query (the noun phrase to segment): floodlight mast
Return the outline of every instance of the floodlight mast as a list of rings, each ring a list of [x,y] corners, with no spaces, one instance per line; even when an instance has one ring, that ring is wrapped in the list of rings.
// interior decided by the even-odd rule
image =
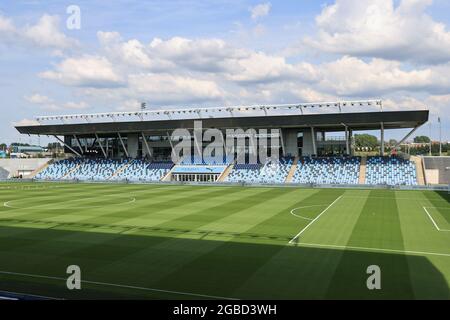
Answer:
[[[256,110],[263,111],[265,116],[268,116],[270,110],[287,110],[296,111],[292,114],[298,114],[299,108],[302,115],[307,108],[337,107],[339,114],[343,112],[345,108],[353,106],[378,106],[381,113],[383,110],[382,100],[360,100],[356,101],[340,101],[332,102],[310,103],[286,104],[264,105],[235,106],[229,107],[197,108],[193,108],[149,110],[146,109],[147,104],[143,101],[140,106],[140,110],[132,112],[114,112],[102,113],[80,114],[49,116],[40,116],[36,117],[36,121],[41,125],[45,121],[60,121],[66,124],[65,120],[69,119],[90,121],[87,119],[104,118],[111,118],[113,122],[117,121],[119,117],[129,117],[138,116],[143,122],[144,116],[158,116],[163,114],[172,120],[171,114],[184,114],[188,113],[195,114],[201,119],[205,117],[213,118],[218,116],[211,115],[212,113],[227,114],[233,118],[236,112],[243,111]]]

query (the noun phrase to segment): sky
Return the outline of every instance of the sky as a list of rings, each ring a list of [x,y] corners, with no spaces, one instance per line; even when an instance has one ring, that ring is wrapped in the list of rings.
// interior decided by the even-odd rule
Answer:
[[[439,140],[438,117],[441,118],[443,139],[450,141],[450,2],[446,0],[294,0],[272,1],[222,0],[155,0],[77,1],[1,0],[0,8],[0,111],[3,122],[0,128],[0,143],[17,141],[31,143],[50,141],[20,135],[13,127],[17,124],[33,124],[35,116],[136,110],[144,100],[150,109],[199,106],[206,107],[370,99],[382,99],[385,110],[410,110],[429,109],[431,124],[422,127],[416,134],[430,135]],[[387,138],[401,138],[405,131],[393,131],[386,134]]]

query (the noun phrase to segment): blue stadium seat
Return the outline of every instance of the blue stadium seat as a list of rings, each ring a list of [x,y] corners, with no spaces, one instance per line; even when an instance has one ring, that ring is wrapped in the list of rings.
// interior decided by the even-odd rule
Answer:
[[[395,157],[369,157],[367,161],[366,174],[366,184],[375,185],[417,185],[417,177],[415,164],[411,161]]]
[[[270,160],[264,164],[238,164],[234,165],[233,169],[227,177],[225,181],[231,182],[248,183],[284,183],[286,179],[291,167],[293,163],[293,158],[289,158],[285,157],[287,158],[282,158],[278,161],[274,161]]]
[[[135,182],[140,181],[144,182],[147,181],[160,181],[170,170],[173,166],[173,162],[150,162],[143,160],[136,159],[124,170],[117,173],[111,180],[126,180]]]
[[[360,161],[360,157],[327,157],[321,158],[303,157],[298,160],[297,167],[292,180],[293,183],[312,184],[358,184],[359,177]]]
[[[120,160],[114,159],[89,159],[74,158],[58,161],[53,163],[36,175],[35,179],[48,180],[66,180],[99,181],[113,180],[146,181],[158,181],[169,172],[173,165],[173,162],[150,162],[142,160],[134,160],[124,159]]]
[[[35,176],[36,179],[45,180],[57,180],[61,179],[65,176],[72,170],[82,163],[83,160],[79,158],[73,158],[69,159],[66,159],[54,162],[49,165]]]

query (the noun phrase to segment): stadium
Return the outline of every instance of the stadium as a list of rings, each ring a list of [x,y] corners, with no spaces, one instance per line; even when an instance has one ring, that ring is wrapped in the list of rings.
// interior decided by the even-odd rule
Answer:
[[[0,182],[1,207],[0,228],[2,259],[0,273],[2,297],[31,299],[392,299],[448,299],[450,278],[450,221],[448,157],[409,157],[404,153],[386,154],[384,131],[400,129],[407,133],[394,149],[428,121],[429,111],[385,111],[380,100],[302,104],[154,110],[93,114],[80,114],[38,117],[36,125],[15,127],[22,134],[54,137],[63,144],[67,156],[63,159],[46,159],[26,169],[22,178]],[[359,156],[355,154],[354,132],[376,130],[382,140],[379,155]],[[77,265],[82,271],[81,290],[67,290],[67,266]],[[381,287],[374,289],[367,284],[371,266],[377,266],[381,273]],[[185,153],[178,157],[177,145],[182,139]],[[215,129],[216,138],[205,137],[210,129]]]

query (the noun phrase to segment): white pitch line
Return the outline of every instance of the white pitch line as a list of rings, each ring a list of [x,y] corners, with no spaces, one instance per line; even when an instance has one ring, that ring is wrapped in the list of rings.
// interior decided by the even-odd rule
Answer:
[[[443,232],[450,232],[450,230],[448,229],[443,229],[439,228],[437,224],[428,211],[427,208],[439,208],[437,207],[423,207],[423,208],[432,222],[434,226],[435,226],[438,231]],[[447,209],[446,207],[445,209]]]
[[[341,195],[336,199],[327,207],[315,218],[306,226],[293,238],[289,241],[289,244],[292,244],[294,240],[295,240],[305,231],[317,220],[319,219],[322,214],[323,214],[330,208],[340,199],[341,199],[343,195]]]
[[[416,255],[435,256],[439,256],[450,257],[450,253],[440,253],[432,252],[418,251],[406,250],[390,249],[370,247],[347,246],[343,245],[320,244],[312,243],[300,242],[295,244],[299,246],[312,247],[322,247],[326,248],[347,249],[353,250],[374,251],[382,252],[403,253]]]
[[[188,296],[203,298],[223,300],[239,300],[235,298],[224,297],[211,295],[193,293],[177,291],[168,290],[135,286],[119,284],[103,282],[92,281],[86,280],[82,280],[79,282],[83,283],[104,286],[117,287],[122,288],[139,290],[156,292]],[[66,278],[52,276],[31,274],[27,273],[22,273],[6,271],[0,271],[0,274],[13,275],[28,277],[45,279],[66,281]]]
[[[422,199],[403,197],[393,197],[373,196],[369,196],[371,195],[365,196],[357,196],[345,195],[344,198],[349,199],[380,199],[395,200],[399,200],[418,201],[422,201],[426,202],[430,200],[427,199]],[[430,201],[443,202],[448,202],[448,200],[442,199],[433,199]]]
[[[432,221],[433,224],[438,231],[442,231],[440,229],[430,214],[426,208],[427,207],[423,207],[423,208],[431,221]]]
[[[311,218],[303,217],[303,216],[295,214],[294,212],[300,209],[315,207],[323,207],[327,205],[311,205],[309,206],[303,206],[292,209],[290,212],[293,216],[310,221],[314,219]]]

